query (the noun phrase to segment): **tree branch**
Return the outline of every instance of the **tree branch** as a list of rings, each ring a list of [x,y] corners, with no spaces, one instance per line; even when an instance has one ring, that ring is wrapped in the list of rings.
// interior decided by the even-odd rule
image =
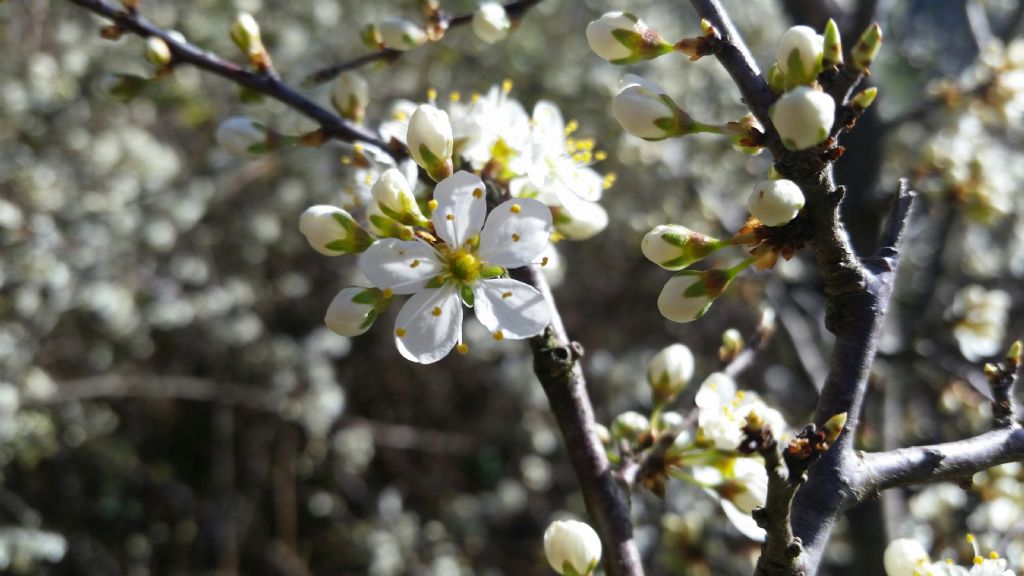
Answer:
[[[866,497],[887,489],[905,485],[969,479],[974,473],[1005,463],[1024,460],[1024,429],[1015,427],[991,431],[968,439],[935,445],[907,448],[881,453],[863,455],[857,492]]]
[[[177,40],[166,31],[154,25],[140,15],[109,4],[103,0],[67,0],[72,3],[113,22],[121,29],[145,38],[160,37],[170,49],[172,56],[171,65],[186,63],[207,71],[277,100],[318,123],[325,136],[348,142],[361,142],[374,146],[390,153],[397,159],[405,157],[405,152],[392,149],[370,130],[356,125],[342,118],[299,93],[271,73],[248,71],[237,64],[204,50],[190,43]]]
[[[602,444],[594,432],[594,412],[587,392],[585,378],[579,362],[584,352],[579,343],[570,341],[563,325],[548,284],[539,268],[531,266],[511,271],[512,276],[537,288],[551,305],[553,322],[543,333],[530,339],[530,344],[534,357],[534,370],[548,398],[551,410],[557,420],[591,520],[603,543],[605,572],[609,576],[642,576],[644,572],[639,553],[633,538],[628,487],[617,481]]]
[[[393,62],[399,59],[405,52],[387,48],[383,48],[377,51],[368,53],[348,61],[343,62],[315,71],[306,78],[305,83],[315,85],[329,81],[346,71],[357,69],[377,61]],[[503,8],[513,21],[521,18],[531,8],[544,0],[516,0],[506,3]],[[448,29],[470,24],[473,18],[473,12],[449,18],[447,22]]]

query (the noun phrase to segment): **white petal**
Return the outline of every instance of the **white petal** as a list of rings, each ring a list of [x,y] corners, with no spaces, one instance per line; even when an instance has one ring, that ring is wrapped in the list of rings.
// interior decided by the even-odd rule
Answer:
[[[478,255],[485,263],[506,267],[519,267],[527,265],[539,257],[549,242],[552,224],[551,213],[547,206],[536,200],[526,198],[506,201],[490,212],[480,237]]]
[[[454,248],[460,247],[471,237],[480,231],[486,216],[485,186],[481,179],[475,175],[465,171],[460,171],[438,183],[434,193],[434,199],[438,204],[431,217],[437,233],[448,245]]]
[[[422,290],[428,282],[443,271],[443,265],[439,262],[435,250],[423,242],[413,240],[405,241],[393,238],[388,238],[376,241],[359,257],[359,269],[374,286],[381,289],[390,289],[397,294],[410,294]]]
[[[447,284],[439,289],[426,289],[417,293],[408,300],[398,314],[395,333],[396,345],[402,356],[411,361],[423,364],[433,363],[445,357],[460,339],[463,315],[461,300],[454,285]]]
[[[749,515],[745,514],[736,507],[732,502],[723,499],[720,502],[726,516],[738,531],[746,537],[757,542],[764,542],[766,535],[766,531],[758,526],[755,520]]]
[[[527,284],[511,279],[492,279],[478,282],[474,287],[474,310],[479,321],[492,333],[506,339],[521,339],[530,337],[540,333],[551,321],[551,310],[549,304],[537,290]]]

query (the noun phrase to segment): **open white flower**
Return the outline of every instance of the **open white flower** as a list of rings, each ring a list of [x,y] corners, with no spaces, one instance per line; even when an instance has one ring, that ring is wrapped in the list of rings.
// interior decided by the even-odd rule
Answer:
[[[511,21],[503,5],[499,2],[489,1],[479,5],[473,16],[472,23],[472,30],[477,37],[488,44],[493,44],[505,39],[511,30]]]
[[[530,139],[530,116],[518,101],[509,97],[510,85],[493,86],[486,94],[472,97],[467,104],[459,100],[450,104],[449,109],[453,134],[460,156],[476,170],[483,169],[488,163],[494,163],[500,171],[518,174],[526,171],[518,166]]]
[[[782,439],[787,429],[784,417],[776,410],[767,406],[755,392],[737,390],[735,381],[724,373],[718,372],[710,374],[697,393],[695,400],[698,410],[698,425],[702,440],[720,450],[736,451],[744,437],[743,431],[748,415],[755,413],[764,421],[778,439]]]
[[[389,238],[376,241],[360,258],[359,268],[375,287],[398,294],[413,294],[398,314],[395,332],[397,348],[405,358],[418,363],[433,363],[446,356],[462,338],[462,302],[474,308],[478,320],[498,339],[524,339],[538,334],[550,323],[551,311],[541,294],[529,285],[501,276],[507,268],[526,266],[535,260],[548,244],[551,228],[551,217],[549,209],[538,201],[524,198],[505,202],[486,215],[485,186],[480,177],[461,171],[439,183],[433,195],[437,205],[431,216],[439,241],[433,245],[422,240],[402,240]]]

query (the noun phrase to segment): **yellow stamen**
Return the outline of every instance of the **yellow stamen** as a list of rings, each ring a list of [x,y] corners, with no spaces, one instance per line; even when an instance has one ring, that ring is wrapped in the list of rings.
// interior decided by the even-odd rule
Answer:
[[[509,79],[505,79],[502,84],[502,90],[505,95],[509,94],[513,87],[513,82]]]
[[[445,218],[446,218],[447,221],[454,221],[455,217],[453,214],[447,214]]]
[[[400,338],[404,337],[406,334],[406,330],[403,328],[398,328],[396,331],[396,335]]]
[[[427,101],[432,102],[436,101],[437,95],[437,91],[436,89],[431,87],[427,91]]]
[[[513,242],[518,242],[521,238],[519,234],[513,232],[512,237]]]
[[[393,290],[389,288],[383,290],[382,295],[385,298],[391,298],[393,295]]]
[[[513,294],[511,291],[507,291],[502,293],[502,298],[505,299],[511,298]]]
[[[356,143],[353,145],[353,149],[356,154],[362,154],[364,151],[364,146],[360,143]]]
[[[479,188],[478,188],[474,190],[472,194],[474,198],[478,198],[476,199],[482,198],[483,194],[483,190]]]
[[[519,214],[521,211],[521,206],[518,204],[512,204],[510,208],[510,211],[514,214]]]
[[[342,156],[340,160],[343,165],[350,165],[353,161],[353,159],[349,156]]]
[[[438,205],[437,201],[433,199],[430,199],[432,200],[428,201],[427,206],[430,211],[433,211],[437,209]]]
[[[542,258],[541,263],[540,265],[543,267],[548,265],[549,261],[549,257],[546,256]]]
[[[414,259],[410,264],[411,269],[412,268],[416,268],[419,266],[420,262],[418,259]]]
[[[499,330],[493,334],[493,339],[496,341],[500,341],[504,339],[504,336],[501,330]]]
[[[467,354],[469,350],[469,346],[463,343],[459,343],[456,349],[458,353],[463,354]]]
[[[438,317],[441,315],[442,311],[440,307],[434,307],[431,313],[433,316]]]
[[[457,91],[454,91],[450,93],[449,97],[451,102],[460,102],[461,100],[461,93]]]
[[[603,161],[607,159],[607,153],[604,151],[597,151],[594,153],[594,157],[596,161]]]
[[[565,132],[566,136],[570,135],[579,129],[579,125],[578,121],[574,120],[570,120],[567,124],[565,128]]]

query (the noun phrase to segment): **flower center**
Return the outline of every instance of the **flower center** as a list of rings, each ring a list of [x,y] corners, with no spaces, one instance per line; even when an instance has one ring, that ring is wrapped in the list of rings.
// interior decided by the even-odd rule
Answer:
[[[464,250],[459,250],[450,256],[450,268],[452,276],[457,280],[465,284],[469,284],[476,280],[479,276],[482,265],[481,261],[474,255]]]

